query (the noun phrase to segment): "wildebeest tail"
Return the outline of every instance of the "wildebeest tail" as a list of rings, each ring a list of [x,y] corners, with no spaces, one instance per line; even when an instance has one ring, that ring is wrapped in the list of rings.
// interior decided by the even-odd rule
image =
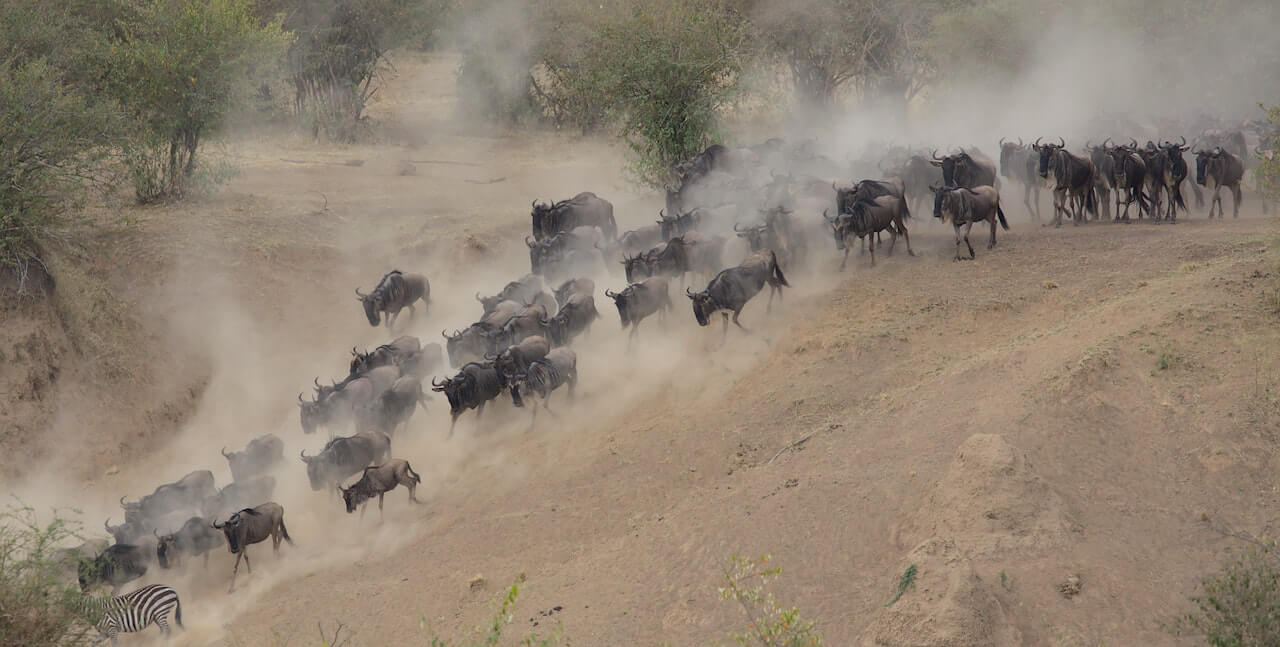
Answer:
[[[904,220],[912,218],[909,208],[908,203],[904,195],[902,199],[900,200],[902,209],[903,218]]]
[[[770,250],[772,262],[774,267],[774,275],[777,280],[782,286],[791,287],[787,281],[777,260],[776,253]]]
[[[1005,215],[1000,205],[999,199],[997,198],[996,206],[998,219],[1003,229],[1007,231],[1009,227],[1006,220]]]
[[[292,546],[295,545],[288,533],[285,524],[283,520],[283,516],[281,516],[280,523],[280,528],[282,537]]]
[[[1094,186],[1091,183],[1086,190],[1085,201],[1085,207],[1088,213],[1096,218],[1098,215],[1098,200],[1096,190]]]
[[[1185,212],[1187,211],[1187,207],[1183,198],[1180,187],[1176,187],[1173,193],[1173,199],[1176,207],[1181,209]]]
[[[413,470],[406,462],[406,469],[409,475],[413,480],[415,485],[420,484],[421,480],[420,476],[415,472]]]

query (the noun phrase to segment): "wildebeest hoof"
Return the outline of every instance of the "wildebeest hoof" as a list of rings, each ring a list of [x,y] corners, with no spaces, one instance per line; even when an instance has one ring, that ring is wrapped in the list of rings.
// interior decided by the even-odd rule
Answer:
[[[916,256],[914,252],[910,250],[908,250],[908,254],[913,257]]]

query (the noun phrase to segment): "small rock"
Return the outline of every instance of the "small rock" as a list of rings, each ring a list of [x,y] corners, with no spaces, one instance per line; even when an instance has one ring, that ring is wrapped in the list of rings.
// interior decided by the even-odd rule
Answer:
[[[1058,585],[1058,591],[1065,597],[1069,599],[1080,593],[1082,584],[1078,574],[1072,574],[1066,578],[1064,582]]]
[[[485,578],[481,575],[477,574],[469,580],[468,584],[470,590],[474,591],[479,590],[484,588],[486,584]]]
[[[798,486],[799,480],[795,478],[788,478],[784,483],[784,487],[788,488],[792,488]]]
[[[1055,281],[1047,280],[1042,282],[1042,287],[1049,290],[1056,289],[1059,287]]]

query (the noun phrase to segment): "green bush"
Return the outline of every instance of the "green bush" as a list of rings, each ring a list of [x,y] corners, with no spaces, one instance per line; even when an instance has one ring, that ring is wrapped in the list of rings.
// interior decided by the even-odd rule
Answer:
[[[197,155],[204,137],[217,131],[232,104],[245,99],[256,86],[252,77],[267,73],[259,61],[275,59],[290,40],[277,19],[263,24],[255,18],[250,0],[142,0],[133,16],[119,22],[122,37],[111,45],[111,86],[127,112],[145,131],[131,146],[128,159],[138,201],[143,203],[184,197],[197,168]]]
[[[76,537],[75,526],[58,517],[46,524],[39,523],[34,510],[28,507],[12,507],[0,515],[0,647],[50,647],[82,643],[97,632],[84,620],[80,610],[82,599],[75,576],[78,553],[56,547]]]
[[[805,621],[795,607],[787,608],[779,605],[772,593],[767,592],[767,585],[783,572],[780,567],[769,567],[769,555],[753,561],[734,554],[724,572],[725,585],[719,591],[721,599],[735,601],[741,605],[749,622],[746,630],[730,634],[734,641],[743,646],[757,644],[763,647],[820,647],[824,643],[813,622]]]
[[[1222,571],[1203,579],[1197,594],[1191,598],[1196,608],[1176,624],[1179,631],[1203,635],[1211,647],[1265,647],[1280,645],[1280,561],[1273,547],[1259,546],[1226,563]]]

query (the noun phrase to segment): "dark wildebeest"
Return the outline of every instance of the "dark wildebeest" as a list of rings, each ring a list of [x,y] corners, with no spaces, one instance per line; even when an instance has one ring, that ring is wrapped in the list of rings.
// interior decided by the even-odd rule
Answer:
[[[661,230],[661,235],[659,241],[667,240],[698,229],[701,223],[702,215],[701,210],[696,208],[689,211],[668,216],[665,211],[660,211],[660,218],[657,222]]]
[[[565,281],[553,290],[554,296],[557,304],[557,308],[563,308],[571,296],[578,294],[593,296],[595,284],[593,280],[588,278],[576,278]]]
[[[156,533],[157,542],[156,553],[159,565],[164,569],[168,569],[177,564],[184,558],[204,555],[204,566],[208,566],[209,552],[223,544],[225,540],[223,534],[218,532],[203,517],[193,516],[185,522],[181,528],[174,532],[162,536]]]
[[[529,250],[531,273],[537,275],[544,275],[551,264],[560,262],[572,252],[589,252],[600,249],[600,244],[604,239],[600,229],[593,226],[580,226],[568,231],[563,231],[537,241],[528,236],[524,239]]]
[[[582,333],[588,332],[592,323],[601,317],[596,308],[593,296],[589,294],[575,293],[569,297],[556,315],[547,321],[547,329],[551,342],[558,346],[566,345],[572,342],[573,338]]]
[[[1164,178],[1168,161],[1162,150],[1149,140],[1144,147],[1138,147],[1136,140],[1131,140],[1130,149],[1136,152],[1143,161],[1146,168],[1145,178],[1147,191],[1150,203],[1148,212],[1153,222],[1159,224],[1165,212],[1163,207],[1166,190]]]
[[[104,528],[117,544],[129,544],[147,533],[146,525],[143,520],[137,519],[131,522],[127,520],[122,524],[115,526],[110,525],[110,516],[104,522]]]
[[[509,384],[511,377],[526,370],[530,362],[546,356],[551,349],[550,341],[545,337],[540,335],[534,335],[526,338],[508,347],[498,354],[486,357],[486,360],[492,361],[499,375],[505,384]]]
[[[726,335],[730,312],[734,324],[745,331],[738,319],[747,302],[757,294],[767,282],[771,288],[767,308],[771,307],[775,290],[780,296],[783,286],[790,287],[777,262],[776,254],[770,250],[761,250],[751,253],[739,266],[724,270],[711,280],[706,289],[698,294],[686,288],[686,294],[691,300],[696,320],[701,327],[709,325],[711,315],[720,311],[724,319],[723,335]]]
[[[1198,150],[1210,150],[1214,148],[1220,148],[1240,159],[1246,171],[1247,171],[1253,159],[1250,154],[1246,136],[1243,130],[1237,129],[1232,130],[1208,129],[1193,141],[1192,146]],[[1203,208],[1203,197],[1198,184],[1192,184],[1197,208]],[[1218,214],[1221,218],[1221,208]]]
[[[349,376],[341,382],[328,387],[318,387],[318,398],[310,402],[303,401],[299,393],[299,402],[302,424],[304,433],[314,433],[317,427],[322,426],[331,431],[348,423],[353,419],[357,409],[372,400],[392,385],[400,376],[400,368],[395,366],[380,366],[358,376]]]
[[[365,404],[356,411],[357,431],[376,431],[391,435],[401,428],[406,427],[416,408],[420,406],[425,413],[427,397],[422,389],[421,378],[410,375],[400,377],[389,389],[379,394],[374,400]]]
[[[684,209],[693,207],[690,194],[694,188],[701,184],[714,172],[728,172],[731,167],[731,155],[728,148],[720,144],[713,144],[690,159],[673,164],[671,170],[679,180],[678,188],[674,189],[668,188],[666,194],[666,210],[675,213],[681,213]]]
[[[763,215],[763,224],[745,228],[735,224],[734,231],[738,236],[747,240],[751,251],[771,250],[778,255],[780,262],[790,264],[802,261],[805,257],[806,246],[804,239],[796,234],[797,227],[792,223],[792,212],[780,207],[760,211]],[[717,268],[723,266],[717,262]]]
[[[477,362],[470,362],[460,368],[456,376],[438,382],[434,377],[432,383],[433,391],[444,392],[451,406],[451,423],[448,435],[451,439],[457,419],[468,409],[477,409],[477,423],[486,404],[500,394],[503,387],[503,382],[492,362],[481,363]]]
[[[617,237],[617,228],[613,213],[613,205],[590,192],[583,192],[570,199],[557,202],[540,204],[535,200],[532,204],[532,235],[535,240],[539,241],[580,226],[596,226],[601,230],[608,241]]]
[[[363,518],[365,503],[374,496],[378,496],[378,508],[381,516],[383,510],[383,499],[385,494],[399,485],[403,485],[408,490],[410,503],[421,503],[415,496],[416,487],[421,481],[420,476],[415,473],[407,461],[402,459],[394,459],[380,465],[365,468],[360,479],[349,488],[340,488],[347,512],[352,514],[359,506]]]
[[[557,348],[549,353],[546,357],[531,363],[527,370],[513,378],[511,392],[514,406],[523,407],[523,393],[533,393],[542,399],[544,409],[549,410],[549,396],[556,389],[563,385],[568,385],[568,398],[572,399],[578,376],[577,371],[577,357],[575,352],[567,348]],[[536,423],[536,414],[537,406],[536,401],[532,407],[532,417],[531,426]]]
[[[658,243],[663,239],[663,225],[655,224],[624,232],[620,235],[616,245],[610,251],[627,255],[640,253]]]
[[[1053,222],[1055,227],[1061,226],[1062,216],[1072,211],[1073,224],[1077,225],[1084,221],[1086,211],[1097,219],[1098,214],[1097,199],[1094,182],[1095,169],[1091,160],[1074,155],[1065,149],[1065,142],[1060,138],[1060,144],[1041,144],[1039,138],[1032,144],[1033,148],[1039,155],[1039,166],[1038,173],[1041,178],[1048,178],[1051,171],[1054,177],[1055,185],[1053,189],[1055,212]]]
[[[456,330],[451,336],[442,330],[442,335],[446,340],[446,347],[451,366],[460,366],[469,362],[482,360],[485,355],[494,352],[496,344],[495,335],[498,329],[484,322],[477,322],[462,331]]]
[[[666,313],[672,306],[669,295],[669,282],[666,277],[651,277],[629,285],[620,292],[605,291],[605,295],[613,300],[619,313],[622,329],[630,326],[629,343],[638,335],[638,324],[645,318],[657,312],[661,321]]]
[[[409,307],[411,321],[415,315],[415,301],[422,300],[425,309],[430,303],[430,287],[426,277],[420,274],[405,274],[397,269],[386,274],[372,291],[366,294],[356,288],[357,300],[361,301],[370,325],[375,327],[384,321],[387,328],[391,327],[403,308]]]
[[[273,434],[266,434],[250,441],[243,451],[228,453],[224,446],[220,452],[228,461],[233,481],[242,481],[264,473],[276,464],[283,460],[283,441]]]
[[[1136,152],[1124,146],[1116,146],[1109,149],[1112,160],[1113,183],[1116,188],[1116,203],[1115,214],[1122,221],[1129,221],[1128,212],[1131,204],[1136,201],[1139,206],[1138,218],[1142,218],[1144,212],[1149,212],[1150,208],[1143,190],[1147,180],[1147,167],[1142,157]],[[1124,202],[1124,210],[1122,215],[1119,206],[1123,196]]]
[[[1158,154],[1164,158],[1162,180],[1166,192],[1170,199],[1165,217],[1173,223],[1176,223],[1176,209],[1181,208],[1185,213],[1187,209],[1182,193],[1182,184],[1189,174],[1189,168],[1183,156],[1184,152],[1190,149],[1186,144],[1185,137],[1181,137],[1182,143],[1178,145],[1168,141],[1160,145]]]
[[[247,546],[272,538],[273,554],[277,553],[282,538],[292,546],[294,544],[288,533],[283,520],[283,507],[276,502],[266,502],[252,508],[245,508],[233,514],[220,526],[216,520],[210,525],[224,533],[230,553],[237,555],[228,592],[234,591],[234,583],[241,557],[245,561],[247,569],[251,574],[251,566],[247,553]]]
[[[1221,202],[1220,190],[1224,185],[1230,189],[1233,197],[1233,218],[1238,216],[1242,197],[1241,184],[1244,174],[1244,165],[1241,158],[1222,148],[1218,147],[1208,151],[1196,151],[1197,170],[1196,183],[1213,190],[1213,196],[1209,208],[1208,218],[1212,219],[1215,205],[1217,207],[1219,219],[1222,219],[1224,211]]]
[[[421,380],[445,365],[444,350],[440,344],[434,342],[423,345],[419,351],[395,359],[395,363],[399,366],[402,376],[413,376]]]
[[[526,338],[534,336],[548,336],[544,322],[549,318],[549,310],[546,306],[539,304],[525,306],[519,312],[502,324],[492,336],[495,343],[493,348],[504,348],[511,345],[518,344]]]
[[[96,584],[103,583],[110,585],[114,596],[124,584],[144,576],[154,556],[154,548],[148,544],[139,543],[135,544],[115,544],[108,547],[101,553],[91,560],[87,559],[80,561],[78,567],[78,580],[81,592],[87,591]]]
[[[146,522],[158,519],[167,514],[180,511],[197,511],[204,500],[216,491],[213,474],[208,470],[200,470],[189,473],[176,482],[161,485],[151,494],[145,496],[136,502],[126,502],[122,496],[119,504],[125,511],[126,522]]]
[[[1002,138],[1000,142],[1000,171],[1003,176],[1020,183],[1024,186],[1024,204],[1035,222],[1039,222],[1041,217],[1040,208],[1040,182],[1037,176],[1037,167],[1038,159],[1019,137],[1018,143],[1007,142]]]
[[[915,206],[914,210],[919,211],[924,200],[932,197],[928,187],[943,183],[942,169],[931,164],[929,156],[921,154],[913,154],[907,160],[904,165],[897,173],[903,181],[905,197]]]
[[[538,293],[542,291],[544,285],[542,277],[535,274],[528,274],[518,280],[510,282],[496,295],[489,297],[482,297],[477,293],[474,298],[481,303],[483,310],[483,316],[486,317],[495,311],[503,302],[514,302],[518,305],[532,301]]]
[[[352,358],[349,365],[349,376],[358,376],[380,366],[398,365],[407,357],[419,352],[423,348],[420,341],[416,336],[405,335],[399,337],[387,344],[380,345],[371,352],[360,353],[353,346],[352,351]]]
[[[853,238],[867,238],[871,256],[871,266],[874,266],[875,234],[885,230],[889,231],[891,239],[889,251],[891,255],[899,233],[904,237],[909,255],[914,256],[914,252],[910,246],[909,236],[903,220],[910,217],[905,201],[890,195],[883,195],[873,199],[861,198],[849,205],[849,212],[840,215],[833,219],[823,212],[833,228],[838,249],[845,251],[839,270],[844,271]]]
[[[943,186],[959,186],[969,188],[984,185],[998,187],[998,182],[995,164],[990,160],[976,151],[969,153],[960,147],[959,152],[942,157],[938,157],[935,150],[930,160],[931,164],[942,169]]]
[[[210,497],[202,504],[201,513],[205,518],[220,518],[246,506],[250,506],[272,498],[276,484],[276,479],[268,474],[229,484]]]
[[[969,233],[973,224],[985,221],[990,223],[990,236],[987,250],[993,249],[996,245],[996,220],[1007,231],[1009,228],[1000,205],[999,194],[995,187],[982,186],[971,189],[958,187],[938,187],[936,191],[934,216],[944,222],[951,221],[956,235],[956,253],[955,260],[966,260],[961,256],[959,246],[962,242],[967,246],[969,253],[968,261],[975,259],[975,253],[969,241]]]
[[[1111,214],[1111,205],[1110,198],[1112,190],[1116,189],[1114,182],[1114,161],[1110,153],[1109,138],[1099,146],[1093,146],[1088,140],[1084,148],[1095,168],[1093,181],[1095,190],[1099,203],[1100,217],[1105,220],[1115,220],[1116,214]]]
[[[347,437],[336,437],[327,442],[320,453],[314,456],[307,456],[304,449],[299,453],[305,465],[312,491],[317,491],[327,488],[358,472],[367,466],[382,462],[387,458],[390,448],[390,439],[386,434],[379,432],[366,432]]]
[[[902,201],[903,208],[906,209],[905,192],[905,185],[900,178],[894,177],[889,179],[873,180],[863,180],[856,182],[851,188],[839,188],[833,183],[832,188],[836,190],[837,198],[837,215],[847,215],[852,213],[854,203],[859,200],[871,200],[883,196],[890,196],[895,197]],[[877,243],[882,241],[879,231],[875,237]],[[866,245],[866,238],[862,239],[864,252]],[[909,211],[904,211],[904,212],[909,219]]]

